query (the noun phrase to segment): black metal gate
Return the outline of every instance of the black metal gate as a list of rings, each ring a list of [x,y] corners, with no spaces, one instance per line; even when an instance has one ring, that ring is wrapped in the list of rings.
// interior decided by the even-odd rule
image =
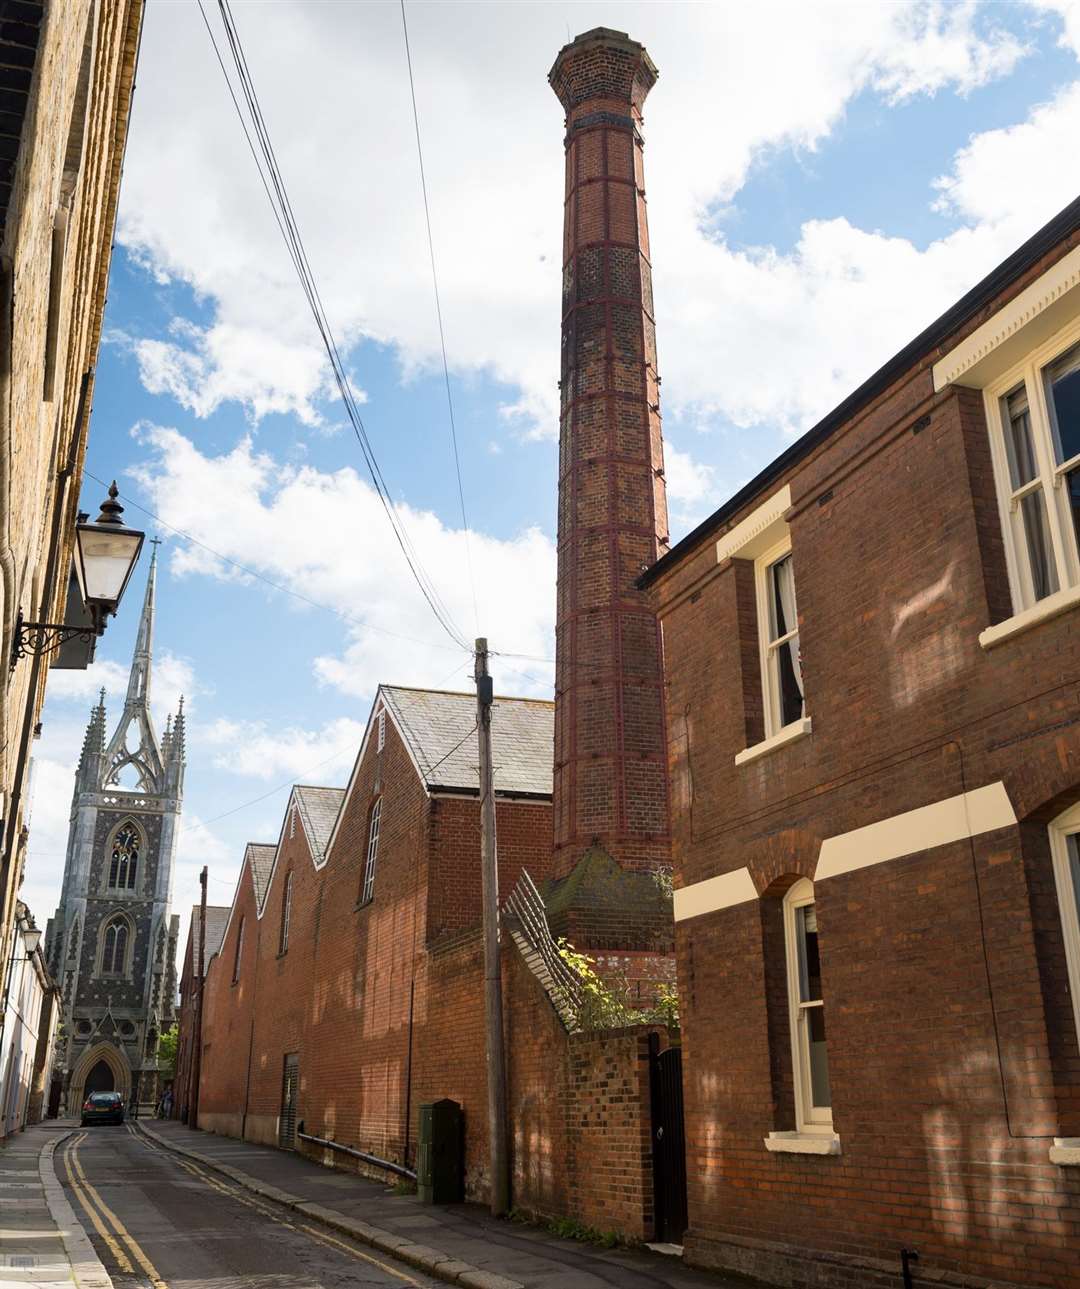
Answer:
[[[299,1053],[285,1054],[284,1063],[281,1110],[279,1125],[279,1146],[288,1149],[294,1149],[296,1141],[296,1123]]]
[[[650,1036],[650,1072],[654,1201],[657,1241],[681,1245],[687,1225],[687,1206],[681,1051],[677,1046],[659,1052],[659,1036],[654,1034]]]

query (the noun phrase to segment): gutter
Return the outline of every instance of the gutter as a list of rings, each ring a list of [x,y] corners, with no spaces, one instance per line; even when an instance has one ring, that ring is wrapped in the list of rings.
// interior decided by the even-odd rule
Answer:
[[[976,316],[1035,263],[1080,228],[1080,198],[1077,198],[864,382],[858,388],[727,501],[638,577],[636,585],[644,590],[792,466],[827,440],[837,429],[892,385],[897,379]]]

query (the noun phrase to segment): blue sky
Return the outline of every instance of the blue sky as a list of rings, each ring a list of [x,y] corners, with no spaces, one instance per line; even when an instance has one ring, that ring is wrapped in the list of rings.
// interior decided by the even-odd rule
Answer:
[[[549,659],[552,648],[562,127],[545,75],[567,32],[614,25],[645,41],[662,72],[646,110],[646,162],[674,539],[703,517],[1080,191],[1075,141],[1080,123],[1080,8],[1072,4],[680,5],[410,3],[409,16],[471,540],[461,534],[397,4],[234,6],[329,315],[343,341],[370,435],[410,533],[465,637],[486,632],[496,649]],[[162,536],[155,701],[161,712],[188,694],[189,764],[175,907],[186,917],[202,862],[211,865],[211,902],[228,903],[246,840],[274,840],[290,781],[344,782],[378,681],[468,688],[469,659],[445,637],[414,589],[364,479],[359,449],[343,418],[194,3],[149,6],[86,464],[90,474],[119,481],[130,521]],[[104,683],[117,716],[146,568],[141,567],[90,673],[53,674],[37,753],[27,899],[41,918],[56,906],[74,764],[92,697]],[[500,657],[496,685],[504,692],[547,693],[547,663]],[[206,547],[331,609],[315,609],[216,559]],[[103,489],[87,479],[83,508],[95,510]]]

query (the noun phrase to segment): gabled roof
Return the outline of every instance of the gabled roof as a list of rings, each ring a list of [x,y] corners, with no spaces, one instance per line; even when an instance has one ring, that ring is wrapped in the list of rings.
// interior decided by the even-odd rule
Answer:
[[[381,698],[407,746],[427,789],[479,792],[476,694],[380,685],[376,711]],[[551,796],[553,784],[554,703],[544,700],[496,697],[492,711],[492,751],[497,795]]]
[[[231,906],[207,906],[203,967],[205,975],[212,957],[220,950],[231,914]],[[191,920],[189,926],[188,944],[193,974],[198,952],[198,943],[201,906],[197,904],[192,907]]]
[[[345,795],[345,788],[318,787],[307,785],[296,785],[293,790],[296,805],[308,838],[313,860],[318,867],[324,859],[325,851]]]
[[[272,844],[256,843],[248,843],[245,852],[245,860],[250,866],[257,908],[261,909],[268,885],[276,853],[276,846]]]

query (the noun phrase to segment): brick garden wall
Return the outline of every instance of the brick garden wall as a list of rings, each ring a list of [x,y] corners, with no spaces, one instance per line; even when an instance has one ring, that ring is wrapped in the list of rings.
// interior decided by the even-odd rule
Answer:
[[[789,474],[793,505],[788,513],[798,601],[802,666],[812,735],[740,767],[734,755],[761,736],[756,614],[749,565],[735,558],[717,566],[714,535],[670,570],[658,586],[665,649],[677,888],[746,866],[760,898],[677,924],[677,953],[684,1026],[690,1227],[685,1247],[693,1263],[737,1268],[782,1283],[862,1286],[897,1283],[899,1248],[918,1247],[921,1270],[957,1284],[961,1275],[1029,1286],[1074,1286],[1080,1258],[1080,1170],[1050,1164],[1052,1138],[1080,1133],[1080,1054],[1068,998],[1061,927],[1046,838],[1046,823],[1080,795],[1080,612],[1075,610],[987,651],[978,633],[1011,613],[981,394],[957,388],[935,394],[925,364],[898,382]],[[763,1145],[768,1132],[794,1128],[789,1031],[778,919],[783,890],[798,876],[815,877],[821,840],[1002,780],[1021,824],[815,883],[834,1120],[841,1156],[771,1155]]]

